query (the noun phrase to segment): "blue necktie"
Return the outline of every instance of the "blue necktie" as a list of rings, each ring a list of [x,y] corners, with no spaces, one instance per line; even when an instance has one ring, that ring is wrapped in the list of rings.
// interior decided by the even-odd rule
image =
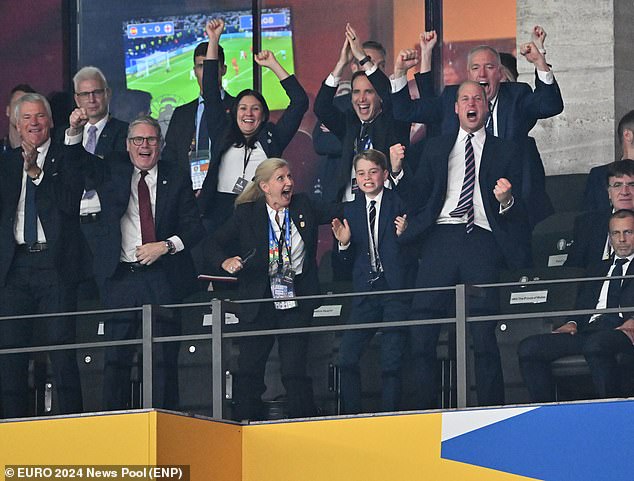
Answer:
[[[32,181],[30,177],[27,176],[26,183],[26,189],[24,213],[24,238],[26,245],[31,246],[38,242],[37,221],[36,192],[37,187]]]
[[[485,129],[487,133],[491,135],[495,135],[494,132],[494,119],[493,114],[494,106],[490,101],[488,105],[489,107],[489,114],[486,122]]]
[[[466,232],[469,233],[474,229],[474,218],[473,197],[475,182],[475,158],[471,139],[474,134],[468,133],[465,143],[465,174],[461,193],[457,207],[448,214],[453,217],[461,217],[465,214],[467,214]]]

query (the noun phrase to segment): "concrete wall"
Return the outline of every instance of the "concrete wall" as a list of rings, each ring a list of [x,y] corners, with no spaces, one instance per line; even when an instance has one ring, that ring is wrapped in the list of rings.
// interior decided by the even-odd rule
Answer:
[[[615,71],[622,80],[617,82],[617,95],[627,90],[626,78],[632,78],[632,66],[625,64],[628,70],[615,68],[615,31],[622,31],[621,36],[633,36],[630,28],[632,17],[631,4],[626,16],[616,12],[615,5],[626,1],[594,0],[580,0],[576,2],[565,2],[561,0],[538,1],[532,0],[517,0],[517,33],[518,45],[529,40],[532,27],[537,24],[542,25],[548,33],[545,45],[547,52],[547,60],[552,66],[561,88],[565,104],[564,112],[553,119],[541,120],[532,132],[538,143],[547,174],[578,173],[586,172],[592,167],[614,160],[615,142],[615,104],[619,105],[616,112],[616,117],[633,107],[625,108],[620,100],[615,101]],[[517,62],[521,80],[533,84],[533,72],[530,64],[520,58]],[[616,65],[622,63],[631,49],[632,43],[619,42],[622,48],[617,48]],[[630,87],[628,94],[631,98],[633,94]]]

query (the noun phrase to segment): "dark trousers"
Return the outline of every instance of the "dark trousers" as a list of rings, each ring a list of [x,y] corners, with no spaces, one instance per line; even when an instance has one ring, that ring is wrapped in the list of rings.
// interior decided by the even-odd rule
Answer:
[[[376,329],[345,331],[341,341],[339,362],[340,372],[341,402],[341,413],[346,414],[354,414],[362,412],[361,393],[361,384],[359,362],[363,352],[369,342],[377,331]],[[399,409],[401,396],[401,370],[404,346],[406,341],[406,328],[387,328],[380,331],[382,384],[382,402],[381,406],[383,411],[395,411]],[[354,323],[388,321],[401,321],[407,319],[409,303],[401,296],[391,295],[389,296],[376,296],[363,298],[354,306],[348,323]],[[372,290],[386,290],[390,288],[382,277],[378,282],[373,285]]]
[[[167,304],[176,302],[164,271],[158,263],[148,267],[133,269],[122,263],[112,278],[108,279],[102,289],[102,299],[105,308],[119,308],[139,306],[146,304]],[[105,349],[103,401],[105,410],[127,409],[131,407],[131,372],[134,353],[141,348],[134,346],[120,346]],[[177,410],[179,406],[178,385],[178,363],[179,343],[160,343],[154,345],[153,386],[153,407]],[[117,313],[105,323],[106,340],[115,340],[132,339],[137,337],[141,323],[141,313]],[[153,327],[153,337],[177,335],[181,332],[177,311],[164,311],[159,314],[157,323]]]
[[[266,390],[264,379],[266,363],[275,340],[275,335],[255,337],[239,338],[238,343],[239,348],[238,369],[234,382],[234,419],[239,420],[247,419],[255,420],[264,418],[261,396]],[[277,335],[282,381],[287,394],[288,412],[290,418],[314,416],[316,412],[314,402],[312,382],[306,371],[307,354],[309,339],[308,334]],[[313,312],[300,307],[286,310],[275,310],[273,302],[261,305],[256,321],[245,326],[245,329],[269,329],[308,326]]]
[[[452,286],[459,283],[476,284],[497,282],[503,259],[498,246],[490,231],[477,227],[468,235],[463,225],[435,225],[422,242],[416,287],[431,287]],[[500,355],[495,332],[497,323],[493,321],[469,323],[468,330],[473,341],[477,397],[479,406],[504,404],[504,387]],[[441,325],[416,326],[409,330],[415,372],[419,383],[419,390],[416,395],[417,408],[428,409],[437,407],[436,358],[436,347]],[[412,310],[412,319],[425,319],[440,318],[455,315],[455,297],[452,291],[440,291],[414,295]],[[485,315],[497,313],[498,295],[494,289],[487,289],[468,297],[469,315]]]
[[[602,316],[591,324],[589,328],[575,335],[550,333],[531,336],[523,340],[518,347],[518,353],[521,371],[532,401],[537,402],[552,402],[556,401],[555,388],[550,363],[562,357],[583,354],[589,365],[596,394],[600,398],[621,396],[619,372],[617,367],[616,354],[621,352],[632,353],[634,349],[629,339],[623,332],[613,329],[622,322],[622,319],[615,319]]]
[[[29,254],[24,248],[18,247],[7,277],[7,283],[0,291],[0,316],[62,312],[72,310],[75,305],[75,289],[61,281],[55,268],[50,250]],[[55,344],[72,343],[75,339],[75,318],[56,317],[39,320],[20,320],[0,321],[0,346],[4,348],[34,345],[33,338],[37,338],[37,344]],[[21,417],[28,416],[28,370],[29,354],[15,354],[0,357],[0,380],[2,395],[3,414],[5,418]],[[51,361],[57,398],[57,411],[61,414],[82,412],[82,395],[78,369],[74,350],[50,351],[49,356]]]

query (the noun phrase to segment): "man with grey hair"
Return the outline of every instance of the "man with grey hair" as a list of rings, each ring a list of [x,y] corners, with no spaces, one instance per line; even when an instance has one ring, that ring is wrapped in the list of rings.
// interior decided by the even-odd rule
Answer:
[[[0,316],[12,316],[47,313],[66,312],[74,308],[78,260],[76,254],[79,235],[78,213],[83,184],[79,160],[81,148],[60,145],[51,141],[50,130],[53,126],[50,105],[44,96],[34,93],[27,93],[17,100],[14,112],[17,130],[21,139],[21,148],[11,151],[3,160],[3,173],[0,177],[0,295]],[[0,348],[27,347],[37,332],[38,343],[58,344],[71,343],[75,340],[75,319],[61,316],[31,322],[23,319],[0,322]],[[15,354],[1,357],[0,369],[3,414],[5,418],[29,416],[28,369],[29,354]],[[56,396],[54,403],[56,413],[73,413],[82,411],[82,400],[78,369],[74,351],[50,351]]]
[[[173,162],[159,161],[163,142],[160,126],[156,120],[146,115],[133,120],[128,129],[126,154],[112,152],[102,161],[93,155],[87,169],[101,201],[103,232],[95,241],[94,271],[104,308],[125,308],[141,306],[145,304],[170,304],[179,302],[197,287],[190,250],[202,238],[204,233],[188,173]],[[104,372],[104,408],[108,410],[130,408],[131,404],[130,376],[132,359],[135,349],[132,345],[106,349]],[[179,344],[163,343],[156,349],[157,366],[154,376],[154,406],[172,409],[178,409],[177,357]],[[135,337],[140,324],[139,312],[117,314],[104,325],[107,340],[117,340]],[[167,316],[160,316],[154,330],[154,336],[175,335],[180,331],[176,313],[172,311]]]
[[[99,68],[92,66],[86,66],[79,70],[73,78],[74,90],[74,97],[77,107],[70,115],[70,125],[65,134],[65,144],[72,144],[79,143],[80,139],[86,151],[102,158],[107,154],[113,151],[125,152],[126,146],[127,123],[119,120],[109,115],[109,105],[111,97],[111,92],[104,75]],[[80,220],[82,225],[98,222],[101,210],[99,200],[94,190],[87,186],[80,208]],[[90,244],[91,235],[82,227],[84,233]]]

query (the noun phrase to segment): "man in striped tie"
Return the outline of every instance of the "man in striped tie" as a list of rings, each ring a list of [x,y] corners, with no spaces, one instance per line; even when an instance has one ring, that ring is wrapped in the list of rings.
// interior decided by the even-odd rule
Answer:
[[[466,81],[458,89],[455,107],[460,126],[457,133],[430,139],[423,152],[421,165],[414,179],[403,180],[399,188],[409,193],[413,210],[419,213],[411,220],[408,230],[400,237],[401,242],[416,242],[420,244],[419,268],[416,287],[435,287],[496,282],[503,267],[517,268],[527,264],[530,257],[529,230],[526,213],[520,198],[514,196],[512,186],[521,183],[520,156],[514,143],[497,138],[486,132],[485,125],[489,113],[485,90],[475,81]],[[478,405],[498,405],[504,403],[504,390],[500,357],[495,335],[496,322],[485,321],[470,324],[468,329],[473,339]],[[429,325],[411,328],[412,343],[420,389],[418,408],[434,408],[437,403],[437,390],[434,377],[436,362],[436,345],[441,325]],[[414,299],[412,313],[414,319],[437,318],[453,315],[454,295],[449,291],[416,294]],[[496,290],[487,289],[468,299],[469,315],[494,314],[498,303]]]

